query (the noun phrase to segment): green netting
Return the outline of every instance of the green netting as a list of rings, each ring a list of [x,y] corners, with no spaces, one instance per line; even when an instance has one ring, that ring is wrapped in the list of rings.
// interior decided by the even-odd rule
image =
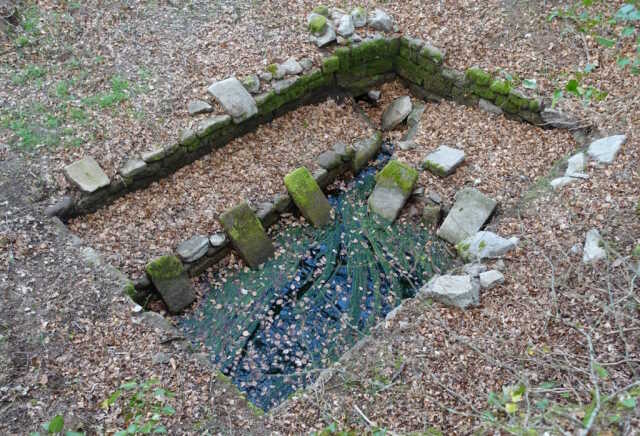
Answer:
[[[411,296],[437,270],[445,270],[451,260],[440,243],[421,224],[410,222],[389,224],[377,222],[368,213],[367,200],[375,184],[374,174],[389,156],[385,155],[351,182],[345,189],[329,197],[336,216],[333,223],[319,230],[307,225],[295,225],[280,232],[276,243],[285,250],[259,269],[239,272],[226,280],[213,283],[211,292],[194,314],[183,318],[182,326],[193,341],[205,345],[212,359],[256,405],[266,410],[285,399],[292,393],[315,379],[320,369],[328,366],[365,334],[404,298]]]

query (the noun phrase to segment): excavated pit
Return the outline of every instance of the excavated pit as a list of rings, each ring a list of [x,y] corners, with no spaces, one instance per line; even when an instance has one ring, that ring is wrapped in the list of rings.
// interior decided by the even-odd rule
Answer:
[[[390,158],[388,150],[382,152],[374,163],[347,184],[344,188],[330,193],[329,199],[335,213],[333,223],[321,229],[299,224],[292,225],[280,232],[276,239],[281,253],[257,270],[246,270],[209,283],[211,290],[195,311],[182,317],[179,324],[190,340],[205,347],[212,362],[244,392],[249,400],[264,410],[270,409],[313,381],[321,370],[337,359],[405,298],[414,296],[419,288],[435,273],[446,269],[451,260],[444,247],[428,230],[410,220],[401,220],[391,225],[377,222],[368,212],[367,199],[375,184],[375,174]]]

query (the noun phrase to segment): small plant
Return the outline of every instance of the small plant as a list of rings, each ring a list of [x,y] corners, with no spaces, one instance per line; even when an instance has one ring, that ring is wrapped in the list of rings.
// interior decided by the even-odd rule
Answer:
[[[98,106],[104,109],[123,102],[129,99],[128,89],[130,84],[120,76],[114,76],[111,81],[111,91],[96,95],[88,98],[84,100],[84,103],[91,106]]]
[[[119,436],[143,434],[167,434],[167,429],[161,420],[175,414],[175,410],[167,401],[174,397],[173,393],[161,387],[157,387],[160,381],[153,379],[143,382],[131,381],[125,383],[100,404],[101,409],[108,410],[119,401],[121,410],[120,414],[125,424],[125,429],[116,432],[114,436]]]
[[[42,429],[47,433],[44,434],[62,434],[65,436],[82,436],[85,434],[82,432],[78,432],[67,430],[66,432],[64,429],[64,419],[62,415],[56,415],[55,417],[41,425]],[[41,432],[31,432],[29,436],[41,436]]]
[[[593,425],[599,428],[614,429],[625,415],[632,413],[636,406],[640,390],[637,386],[626,391],[622,391],[610,396],[600,395],[598,408],[594,397],[591,403],[584,403],[580,401],[572,402],[572,390],[563,388],[552,381],[542,382],[538,387],[526,388],[524,384],[504,386],[501,395],[490,391],[488,398],[489,409],[480,414],[485,428],[496,429],[519,435],[540,434],[552,428],[557,431],[559,426],[577,424],[588,429]],[[599,380],[609,379],[609,373],[595,361],[592,367]],[[529,355],[535,352],[531,349]]]
[[[596,3],[609,6],[606,2],[594,0],[582,0],[561,9],[555,9],[548,17],[548,22],[557,19],[564,19],[573,22],[577,31],[590,36],[604,49],[612,49],[616,51],[617,65],[623,70],[628,70],[634,75],[640,74],[640,36],[637,36],[637,25],[640,21],[640,12],[637,0],[628,1],[617,10],[596,11],[594,7]],[[595,64],[588,63],[583,71],[577,72],[563,85],[558,87],[553,94],[552,106],[554,106],[564,97],[566,93],[582,99],[584,104],[588,104],[593,99],[600,101],[606,97],[608,93],[591,86],[582,85],[582,79],[596,68]],[[636,41],[632,44],[633,50],[630,54],[626,49],[629,45],[628,41],[635,37]]]

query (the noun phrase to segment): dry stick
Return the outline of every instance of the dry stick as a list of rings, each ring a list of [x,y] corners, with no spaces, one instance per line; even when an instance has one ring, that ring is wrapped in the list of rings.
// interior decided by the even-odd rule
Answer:
[[[354,406],[353,406],[356,411],[365,421],[370,427],[377,427],[377,425],[370,420],[359,408],[355,403]]]
[[[598,377],[595,368],[596,363],[595,358],[595,354],[591,337],[587,332],[577,327],[571,326],[585,336],[588,346],[590,361],[590,369],[592,384],[593,382],[595,400],[596,404],[591,412],[583,430],[578,433],[581,435],[587,435],[590,431],[600,411],[601,406],[600,397],[600,391],[598,383]]]

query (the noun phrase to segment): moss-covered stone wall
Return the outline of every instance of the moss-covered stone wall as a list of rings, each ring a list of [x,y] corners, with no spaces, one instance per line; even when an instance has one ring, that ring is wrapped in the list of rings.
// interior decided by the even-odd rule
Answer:
[[[90,194],[75,192],[70,206],[59,208],[59,217],[67,218],[92,212],[129,192],[147,187],[151,182],[165,177],[178,169],[223,146],[232,140],[254,130],[259,126],[300,106],[324,100],[328,96],[347,92],[356,96],[366,93],[370,88],[399,77],[405,82],[414,95],[427,100],[450,99],[462,104],[475,105],[482,100],[501,109],[505,115],[536,124],[541,124],[542,100],[536,96],[530,96],[512,87],[511,83],[477,67],[471,67],[464,72],[445,67],[445,52],[419,39],[404,37],[376,37],[351,46],[339,46],[316,67],[303,74],[275,83],[272,89],[255,97],[258,114],[236,125],[228,115],[217,115],[204,120],[194,129],[186,129],[180,132],[178,140],[137,160],[134,171],[125,171],[126,165],[108,186]]]

